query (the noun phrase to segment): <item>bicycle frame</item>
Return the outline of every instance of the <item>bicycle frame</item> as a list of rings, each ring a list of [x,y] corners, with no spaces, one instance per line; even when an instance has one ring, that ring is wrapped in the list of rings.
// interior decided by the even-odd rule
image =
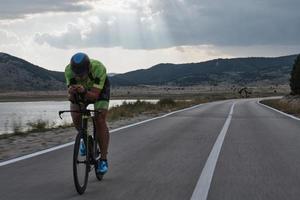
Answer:
[[[87,185],[89,174],[91,170],[91,165],[93,165],[95,170],[96,177],[100,182],[104,176],[102,174],[97,172],[98,162],[98,156],[100,155],[100,151],[98,151],[97,139],[96,134],[95,114],[101,113],[101,111],[87,109],[88,103],[80,103],[78,95],[74,95],[75,103],[79,106],[79,110],[67,110],[59,111],[59,117],[62,119],[61,115],[66,112],[73,113],[79,113],[81,117],[81,120],[79,129],[75,140],[73,156],[73,175],[75,187],[78,193],[82,194],[85,192]],[[82,186],[78,177],[78,164],[85,164],[85,173],[83,181],[84,181]],[[78,160],[78,155],[80,148],[80,142],[84,141],[86,152],[84,161]],[[91,119],[93,124],[93,134],[92,136],[88,130],[88,119]]]
[[[91,163],[88,164],[96,164],[97,160],[97,141],[96,132],[95,119],[93,115],[90,113],[101,113],[101,111],[85,109],[87,105],[83,104],[84,105],[78,104],[76,105],[79,105],[79,111],[77,110],[67,110],[59,111],[59,117],[62,119],[61,115],[67,112],[72,113],[72,112],[81,114],[81,119],[80,128],[78,132],[84,140],[87,149],[90,148],[89,145],[89,139],[88,139],[90,135],[88,131],[87,132],[88,126],[88,119],[92,119],[93,127],[93,148],[90,155]]]

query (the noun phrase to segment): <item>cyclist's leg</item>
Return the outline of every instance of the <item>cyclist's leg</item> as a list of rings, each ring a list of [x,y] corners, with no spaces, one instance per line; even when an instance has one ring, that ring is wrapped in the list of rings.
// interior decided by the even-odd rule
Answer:
[[[82,114],[78,113],[71,112],[71,115],[73,123],[76,129],[79,130],[80,128],[81,119],[81,115]],[[70,103],[70,110],[75,111],[79,111],[79,106],[76,104]]]
[[[100,148],[101,155],[101,159],[107,160],[107,156],[109,143],[109,130],[107,126],[106,119],[108,111],[108,107],[109,103],[108,101],[99,101],[94,104],[95,109],[100,111],[102,112],[98,114],[97,113],[95,118],[96,124],[96,128],[97,136]]]

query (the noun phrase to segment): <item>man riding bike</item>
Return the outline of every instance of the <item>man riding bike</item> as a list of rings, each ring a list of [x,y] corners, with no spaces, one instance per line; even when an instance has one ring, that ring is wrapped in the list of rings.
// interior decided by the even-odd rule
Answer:
[[[109,80],[106,73],[106,69],[104,65],[98,60],[90,59],[86,54],[82,53],[76,53],[71,59],[70,64],[66,66],[65,71],[65,76],[68,89],[71,110],[79,111],[79,106],[75,102],[74,98],[76,94],[80,97],[81,101],[85,102],[94,103],[94,109],[102,112],[95,114],[96,130],[97,139],[100,147],[101,155],[100,159],[98,164],[97,173],[105,174],[108,170],[107,154],[108,150],[109,140],[109,131],[106,122],[106,118],[108,110],[110,95],[110,87]],[[79,130],[80,126],[81,118],[81,113],[71,112],[72,119],[76,129]],[[80,143],[80,153],[83,157],[86,153],[84,142]]]

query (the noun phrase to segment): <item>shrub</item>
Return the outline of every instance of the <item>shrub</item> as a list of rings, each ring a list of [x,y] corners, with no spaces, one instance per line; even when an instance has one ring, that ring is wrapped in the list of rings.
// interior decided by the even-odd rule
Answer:
[[[22,132],[22,122],[20,118],[18,118],[18,120],[14,119],[13,118],[12,127],[14,133],[18,133]]]
[[[166,106],[171,107],[176,105],[176,103],[173,99],[169,98],[163,98],[165,99],[160,99],[158,103],[159,106],[166,107]]]
[[[26,124],[30,127],[31,131],[40,131],[48,129],[50,127],[49,125],[49,121],[41,120],[43,119],[38,119],[37,121],[33,122],[29,122]]]

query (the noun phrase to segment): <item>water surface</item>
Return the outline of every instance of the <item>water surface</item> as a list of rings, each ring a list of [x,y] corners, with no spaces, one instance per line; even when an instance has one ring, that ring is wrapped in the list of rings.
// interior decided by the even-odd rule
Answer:
[[[60,110],[69,110],[69,101],[41,101],[37,102],[6,102],[0,103],[0,134],[7,133],[13,133],[13,127],[20,127],[21,130],[26,130],[30,127],[27,124],[31,122],[35,122],[40,119],[44,121],[48,121],[50,125],[58,125],[71,122],[70,114],[63,114],[63,120],[59,119],[58,112]],[[112,107],[117,105],[121,105],[124,101],[129,102],[133,102],[137,101],[133,99],[131,100],[111,100],[109,106]],[[159,100],[141,100],[144,101],[156,103]],[[89,108],[93,108],[92,104]]]

